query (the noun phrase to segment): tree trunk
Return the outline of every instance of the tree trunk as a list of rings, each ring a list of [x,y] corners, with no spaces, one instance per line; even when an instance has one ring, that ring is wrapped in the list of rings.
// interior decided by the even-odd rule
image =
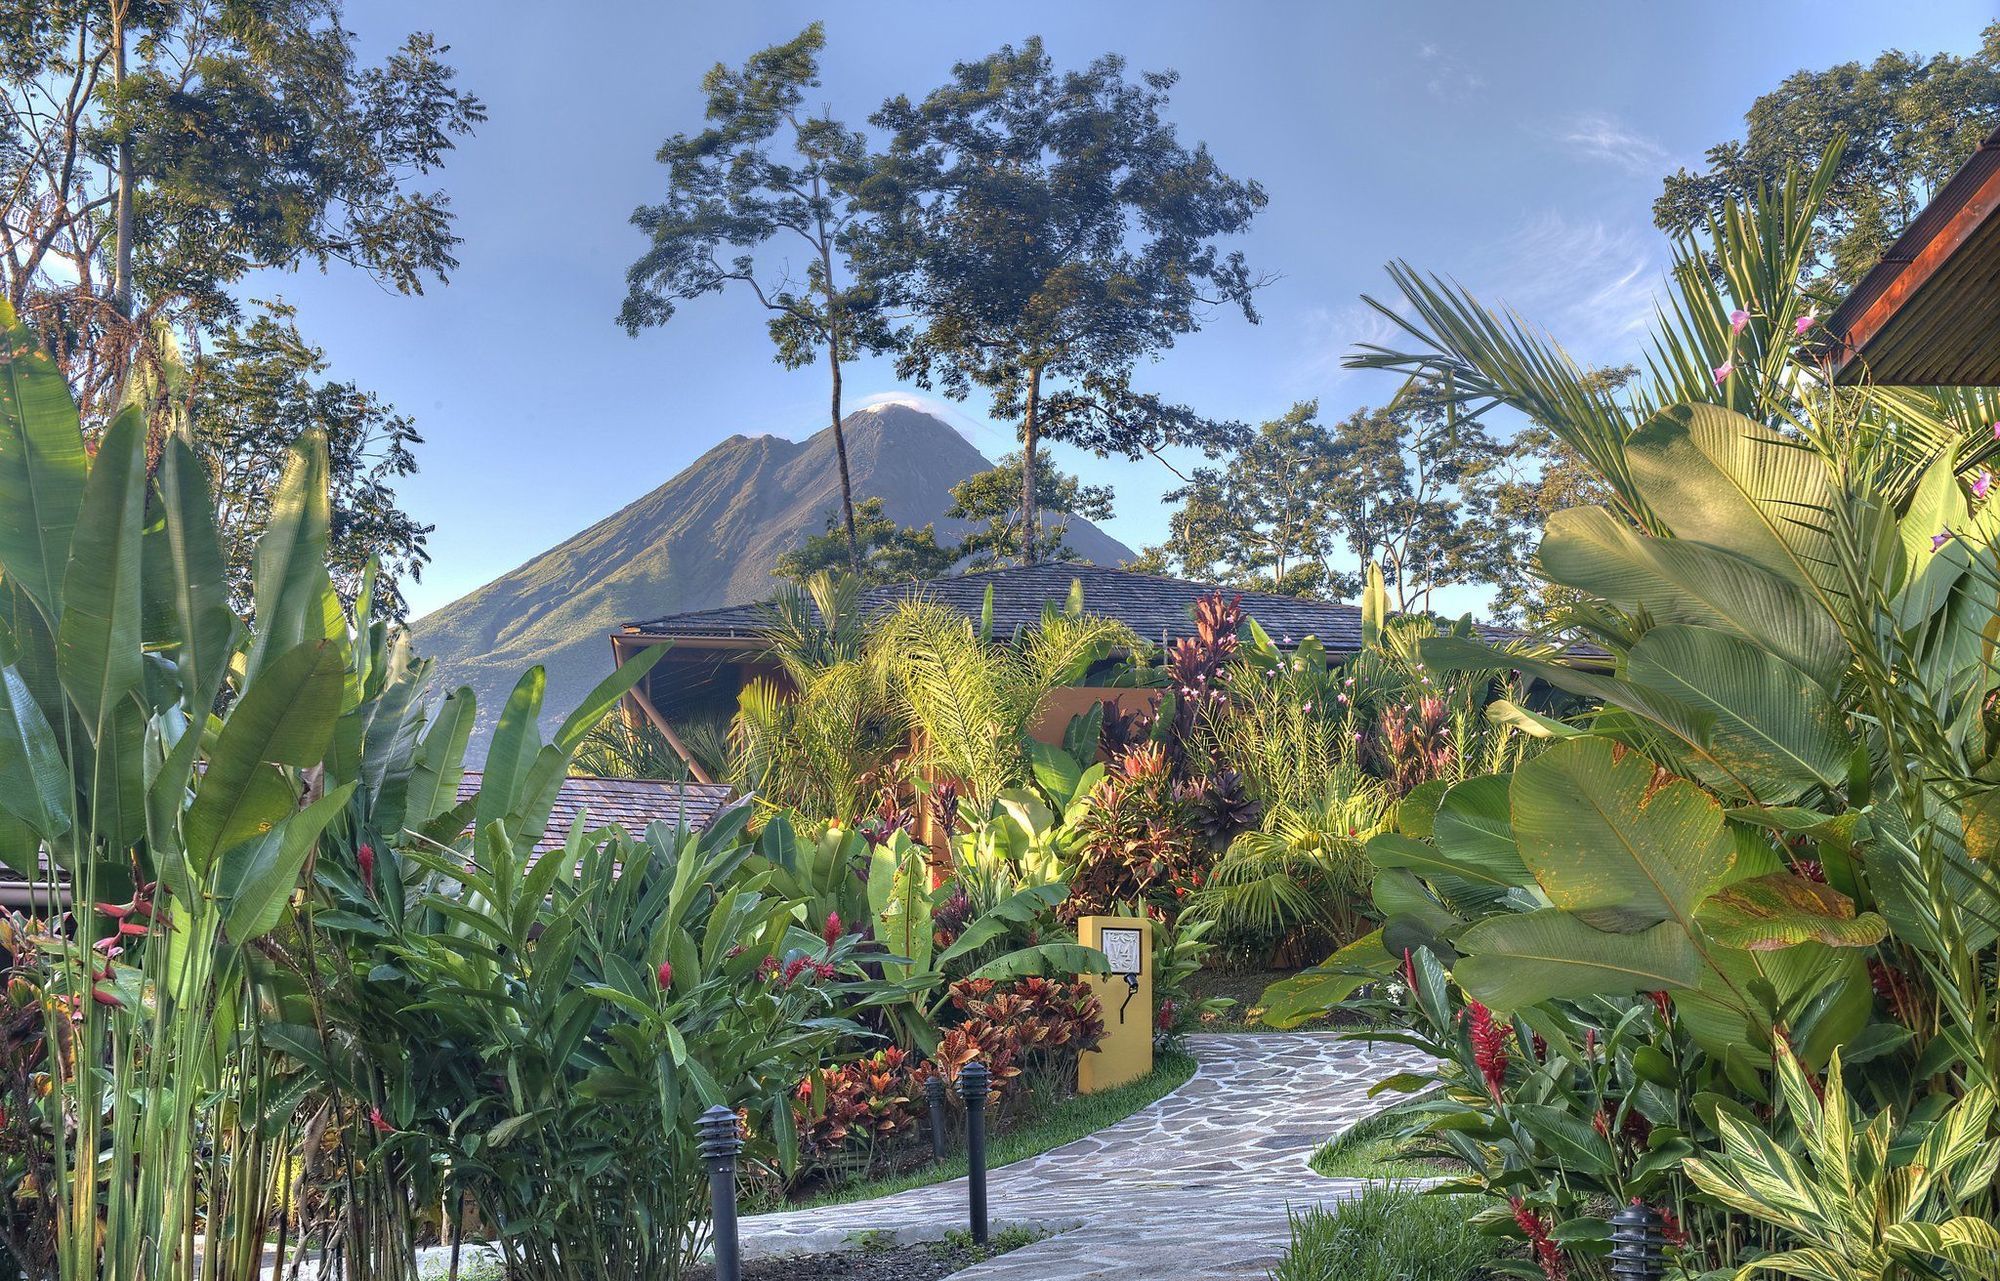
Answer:
[[[862,570],[862,556],[859,544],[851,483],[848,453],[842,420],[842,377],[838,330],[830,331],[828,349],[831,368],[831,419],[837,458],[843,517],[848,545],[850,568],[857,573]]]
[[[116,150],[117,186],[113,300],[120,316],[131,317],[133,165],[129,128],[121,128]],[[113,78],[121,112],[124,108],[123,98],[126,76],[126,40],[125,23],[128,5],[121,0],[115,0],[110,7],[113,49]]]
[[[1030,374],[1022,436],[1022,564],[1035,564],[1038,557],[1039,522],[1036,498],[1036,466],[1039,435],[1038,413],[1041,372],[1039,368]]]

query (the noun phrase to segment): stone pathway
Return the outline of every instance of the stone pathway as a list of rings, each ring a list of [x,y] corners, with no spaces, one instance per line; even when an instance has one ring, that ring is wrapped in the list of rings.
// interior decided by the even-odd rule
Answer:
[[[1199,1071],[1185,1086],[1128,1118],[1089,1137],[989,1173],[990,1227],[1031,1226],[1059,1234],[958,1274],[956,1281],[1126,1281],[1264,1278],[1289,1243],[1288,1212],[1352,1196],[1366,1181],[1322,1178],[1309,1169],[1310,1156],[1326,1139],[1382,1105],[1366,1096],[1369,1085],[1392,1072],[1422,1065],[1411,1050],[1339,1040],[1332,1034],[1198,1035],[1189,1040]],[[868,1232],[904,1240],[933,1239],[966,1224],[966,1193],[963,1179],[849,1205],[755,1216],[740,1225],[747,1258],[837,1249]]]

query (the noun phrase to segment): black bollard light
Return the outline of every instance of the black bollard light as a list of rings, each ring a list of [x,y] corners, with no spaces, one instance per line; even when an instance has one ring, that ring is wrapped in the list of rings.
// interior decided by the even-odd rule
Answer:
[[[973,1243],[984,1247],[988,1242],[988,1227],[984,1107],[990,1084],[990,1074],[986,1065],[976,1060],[964,1066],[959,1075],[959,1092],[965,1104],[970,1226]]]
[[[1615,1281],[1661,1281],[1666,1271],[1664,1221],[1658,1213],[1643,1203],[1635,1202],[1622,1209],[1612,1217],[1612,1246],[1610,1272]]]
[[[932,1074],[924,1085],[929,1111],[932,1147],[935,1159],[941,1162],[946,1158],[948,1142],[946,1130],[945,1095],[945,1085],[941,1075]]]
[[[736,1159],[742,1148],[737,1116],[731,1109],[718,1105],[707,1109],[697,1123],[698,1151],[706,1163],[712,1198],[712,1236],[715,1258],[714,1281],[740,1281],[741,1275],[735,1185]]]

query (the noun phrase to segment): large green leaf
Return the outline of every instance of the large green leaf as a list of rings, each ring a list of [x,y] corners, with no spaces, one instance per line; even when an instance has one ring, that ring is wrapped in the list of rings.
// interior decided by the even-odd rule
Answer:
[[[406,825],[417,829],[456,805],[457,788],[462,778],[464,755],[475,722],[476,700],[471,688],[461,686],[446,696],[421,741],[406,800]]]
[[[1397,962],[1384,950],[1381,931],[1376,930],[1339,949],[1322,963],[1266,987],[1259,1000],[1261,1023],[1281,1029],[1290,1028],[1327,1013],[1360,987],[1392,971]]]
[[[621,664],[590,691],[564,721],[551,741],[567,760],[586,737],[634,686],[647,675],[671,647],[662,643],[651,646]]]
[[[68,570],[72,534],[79,517],[88,468],[77,408],[62,373],[42,352],[5,299],[0,299],[0,574],[16,583],[34,600],[52,629],[58,624],[63,605],[63,583]]]
[[[1697,919],[1708,937],[1727,946],[1755,951],[1777,950],[1808,942],[1817,942],[1836,947],[1870,947],[1887,937],[1886,923],[1875,912],[1857,914],[1852,900],[1831,887],[1786,871],[1735,881],[1704,901],[1697,910]]]
[[[121,413],[104,435],[88,478],[63,589],[65,603],[58,631],[58,671],[64,688],[95,743],[105,734],[113,705],[137,689],[142,675],[141,620],[141,542],[146,490],[144,419],[134,410]]]
[[[53,841],[71,829],[71,778],[53,731],[17,668],[10,665],[0,668],[0,810],[26,824],[42,839]],[[37,873],[31,850],[24,866],[8,864],[32,879]]]
[[[257,632],[247,663],[252,678],[268,661],[300,644],[332,636],[327,615],[328,582],[327,557],[330,518],[327,451],[322,434],[308,430],[293,447],[272,501],[269,516],[254,557],[254,590]]]
[[[178,644],[177,657],[189,714],[204,715],[213,704],[236,646],[237,620],[230,605],[226,569],[214,521],[214,506],[204,466],[187,444],[177,438],[166,441],[157,482],[162,502],[165,561],[150,587],[170,604]]]
[[[347,667],[344,645],[329,639],[304,642],[273,658],[261,674],[253,678],[224,723],[183,824],[187,857],[196,876],[204,876],[219,857],[243,841],[265,834],[291,813],[296,790],[278,766],[303,767],[321,763],[340,711]]]
[[[1717,803],[1690,782],[1662,777],[1649,759],[1599,738],[1560,741],[1516,769],[1512,791],[1513,829],[1523,861],[1556,907],[1579,915],[1585,923],[1603,930],[1637,932],[1663,921],[1675,921],[1684,932],[1692,926],[1696,906],[1734,873],[1738,856]]]
[[[1728,549],[1804,586],[1814,584],[1817,572],[1835,559],[1822,516],[1833,500],[1824,463],[1816,452],[1741,414],[1712,404],[1683,404],[1663,410],[1632,434],[1625,446],[1626,464],[1652,512],[1677,536]]]
[[[513,813],[521,791],[526,787],[541,745],[538,723],[546,685],[546,671],[539,665],[529,668],[517,682],[501,712],[487,755],[476,804],[477,825],[482,828]]]
[[[1714,721],[1705,762],[1715,776],[1703,779],[1722,790],[1766,804],[1789,804],[1814,785],[1834,789],[1843,782],[1854,741],[1845,733],[1839,713],[1821,685],[1775,654],[1721,631],[1670,623],[1649,630],[1628,657],[1627,679],[1712,714]]]
[[[1523,863],[1513,834],[1511,817],[1510,774],[1477,776],[1454,785],[1443,796],[1433,821],[1433,833],[1438,846],[1456,863],[1471,864],[1487,869],[1498,883],[1513,886],[1528,884],[1531,876]]]
[[[1728,550],[1689,540],[1650,537],[1600,507],[1579,507],[1552,513],[1537,556],[1543,573],[1553,581],[1599,596],[1632,611],[1643,609],[1657,621],[1714,627],[1771,650],[1827,687],[1834,685],[1847,665],[1848,651],[1830,614],[1797,583]]]
[[[1464,954],[1453,968],[1453,975],[1467,992],[1498,1011],[1511,1011],[1548,1000],[1690,988],[1699,980],[1701,962],[1690,935],[1675,922],[1666,921],[1635,933],[1611,933],[1595,929],[1569,912],[1545,908],[1528,914],[1493,916],[1470,927],[1454,941]]]
[[[1564,690],[1594,698],[1631,711],[1676,736],[1699,753],[1706,751],[1714,720],[1713,712],[1687,705],[1663,693],[1622,680],[1577,667],[1504,652],[1479,642],[1455,637],[1426,637],[1419,642],[1419,650],[1424,663],[1443,670],[1478,671],[1514,669]]]
[[[299,884],[302,866],[322,831],[344,808],[356,785],[349,783],[331,791],[303,809],[289,815],[256,840],[230,851],[215,870],[215,893],[229,940],[240,946],[268,933],[277,923],[285,903]]]

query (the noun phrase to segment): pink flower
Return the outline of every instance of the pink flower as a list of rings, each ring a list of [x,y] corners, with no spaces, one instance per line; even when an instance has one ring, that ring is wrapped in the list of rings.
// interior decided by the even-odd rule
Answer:
[[[1931,541],[1932,551],[1935,552],[1940,549],[1951,540],[1951,532],[1946,529],[1933,536]]]
[[[378,1133],[391,1134],[396,1132],[394,1127],[386,1120],[379,1107],[371,1107],[369,1114],[369,1123]]]
[[[1732,361],[1726,361],[1713,369],[1714,382],[1719,386],[1728,380],[1734,374],[1734,366]]]
[[[1731,312],[1729,317],[1732,334],[1740,334],[1747,325],[1750,319],[1749,312],[1739,309]]]
[[[1993,423],[1993,432],[1995,440],[2000,440],[2000,422]]]
[[[827,945],[831,946],[838,942],[844,933],[844,926],[837,912],[830,912],[827,917],[823,929],[823,938]]]
[[[663,991],[671,986],[673,975],[673,969],[670,963],[662,962],[655,973],[658,985]]]
[[[1989,470],[1982,469],[1972,486],[1973,494],[1982,499],[1987,497],[1992,486],[1993,478]]]
[[[1795,336],[1803,337],[1817,321],[1816,311],[1810,310],[1795,320],[1794,325]]]
[[[363,843],[357,847],[356,855],[359,872],[365,886],[372,892],[372,886],[376,855],[371,844]]]

